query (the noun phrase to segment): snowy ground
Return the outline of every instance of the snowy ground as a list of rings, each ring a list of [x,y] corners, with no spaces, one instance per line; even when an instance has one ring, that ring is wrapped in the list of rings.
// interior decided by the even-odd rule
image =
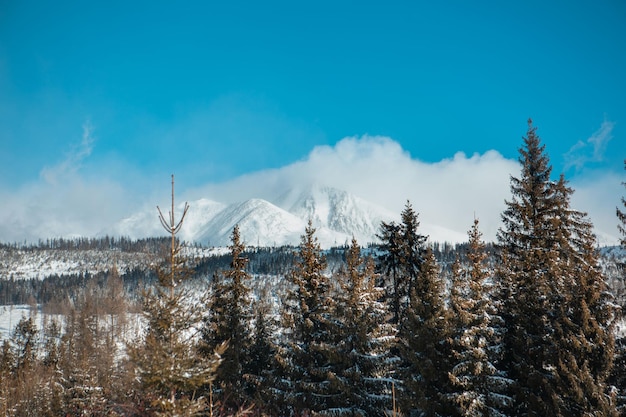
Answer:
[[[32,310],[30,305],[10,305],[4,306],[0,306],[0,343],[10,336],[18,322],[20,321],[22,317],[29,317]],[[36,312],[33,317],[39,328],[43,327],[45,320],[43,315]]]

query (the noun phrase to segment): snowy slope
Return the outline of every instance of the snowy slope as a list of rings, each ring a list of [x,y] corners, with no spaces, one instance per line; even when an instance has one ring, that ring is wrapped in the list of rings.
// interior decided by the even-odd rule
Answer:
[[[297,242],[304,229],[304,223],[297,217],[264,200],[258,199],[251,199],[241,203],[237,203],[227,206],[221,211],[198,229],[195,240],[201,243],[216,246],[226,246],[230,244],[230,239],[234,225],[239,225],[241,237],[246,245],[261,246],[274,246],[288,243]]]
[[[354,236],[363,245],[377,240],[375,236],[378,233],[381,221],[388,221],[395,220],[398,216],[383,208],[339,189],[314,184],[302,189],[293,189],[286,193],[277,200],[278,205],[302,219],[307,221],[311,219],[315,227],[322,227],[339,233],[350,238]]]
[[[238,223],[242,238],[247,245],[264,246],[297,245],[309,219],[313,220],[317,238],[324,248],[349,243],[353,235],[363,245],[377,240],[376,236],[381,220],[388,221],[398,217],[389,211],[341,190],[330,187],[318,186],[309,186],[290,190],[279,197],[273,202],[255,198],[229,205],[206,199],[202,199],[189,202],[190,208],[179,237],[186,241],[218,246],[225,246],[229,244],[233,227]],[[163,231],[158,220],[156,208],[149,208],[119,222],[114,229],[114,234],[137,238],[164,235]],[[178,215],[182,214],[184,202],[176,207]]]
[[[155,256],[148,253],[142,253],[138,252],[132,253],[113,250],[53,250],[49,249],[39,250],[23,250],[0,248],[0,279],[42,279],[48,276],[53,275],[89,273],[93,274],[110,270],[114,264],[119,272],[123,273],[136,268],[146,268],[153,264],[156,260]]]
[[[148,237],[161,236],[166,234],[158,218],[158,212],[156,207],[149,207],[119,222],[113,229],[113,234],[119,236],[126,236],[134,239]],[[206,199],[200,199],[194,201],[189,204],[189,209],[179,236],[186,241],[194,241],[198,240],[198,231],[205,227],[215,216],[227,207],[225,204]],[[175,215],[177,221],[183,213],[185,203],[184,202],[177,205],[175,209]],[[168,220],[170,207],[160,207],[167,221]]]

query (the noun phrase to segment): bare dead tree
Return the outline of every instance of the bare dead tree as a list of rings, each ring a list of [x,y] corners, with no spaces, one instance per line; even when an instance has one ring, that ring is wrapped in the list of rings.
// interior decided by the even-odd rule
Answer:
[[[176,267],[176,255],[179,249],[176,243],[176,234],[181,230],[184,220],[189,208],[189,206],[186,201],[180,220],[176,224],[175,214],[174,183],[174,176],[172,173],[171,180],[171,209],[167,221],[158,205],[157,207],[160,222],[163,227],[171,236],[170,263],[171,267],[170,274],[172,289],[175,285]]]

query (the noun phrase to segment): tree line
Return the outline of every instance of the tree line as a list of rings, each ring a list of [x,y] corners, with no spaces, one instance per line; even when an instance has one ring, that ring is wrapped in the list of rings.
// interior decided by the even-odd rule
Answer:
[[[419,214],[408,201],[399,221],[380,224],[381,255],[374,259],[354,240],[344,253],[345,263],[328,274],[327,260],[310,221],[281,286],[252,292],[249,259],[236,226],[232,232],[228,267],[216,271],[201,292],[190,281],[195,265],[182,254],[172,211],[165,225],[172,234],[169,256],[157,270],[155,284],[142,291],[140,323],[128,319],[126,298],[118,275],[113,273],[102,290],[85,290],[61,322],[52,321],[39,330],[31,318],[23,318],[3,346],[0,358],[0,411],[7,415],[210,416],[242,415],[275,416],[597,416],[626,415],[626,360],[624,339],[616,339],[615,325],[622,316],[600,268],[592,226],[587,216],[569,205],[573,191],[562,175],[555,181],[548,156],[530,120],[519,156],[521,173],[511,177],[511,198],[506,202],[495,250],[483,241],[478,218],[470,225],[463,252],[444,267],[420,230]],[[623,207],[616,209],[623,244],[626,248],[626,201],[622,198]]]

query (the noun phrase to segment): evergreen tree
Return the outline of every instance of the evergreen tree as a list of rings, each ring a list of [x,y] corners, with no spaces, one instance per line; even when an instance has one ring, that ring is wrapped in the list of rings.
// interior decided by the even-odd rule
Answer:
[[[40,376],[37,358],[39,353],[38,344],[39,332],[32,317],[22,317],[14,329],[10,341],[12,354],[10,355],[13,359],[10,382],[9,395],[10,415],[19,416],[24,416],[37,415],[41,411],[40,380]]]
[[[391,391],[391,364],[395,362],[391,354],[391,347],[395,341],[395,330],[392,324],[388,323],[388,312],[386,306],[380,301],[384,290],[376,285],[377,276],[374,272],[374,265],[371,258],[364,259],[357,241],[353,238],[351,245],[346,254],[346,266],[335,276],[341,288],[336,308],[336,318],[340,325],[339,335],[341,340],[337,350],[337,359],[339,363],[333,376],[338,388],[343,394],[332,411],[333,415],[367,416],[372,415],[383,415],[392,404]]]
[[[612,327],[613,313],[606,298],[606,289],[597,263],[591,226],[584,214],[571,209],[569,203],[571,192],[562,176],[558,183],[550,180],[552,168],[531,120],[520,152],[521,178],[511,177],[512,200],[506,202],[507,207],[502,216],[504,227],[497,232],[503,255],[504,305],[507,331],[505,338],[505,357],[510,375],[516,381],[515,412],[519,415],[534,415],[575,416],[594,411],[609,415],[613,413],[609,399],[604,395],[606,375],[610,368],[613,343]]]
[[[617,398],[620,415],[626,416],[626,336],[622,335],[619,339],[616,340],[615,364],[613,372],[610,378],[610,381],[618,392],[618,398]],[[620,207],[616,208],[616,212],[618,219],[618,229],[622,236],[620,243],[623,248],[626,248],[626,199],[622,196],[621,201],[624,211],[620,210]],[[624,310],[622,305],[622,319],[624,316]],[[626,182],[622,182],[622,185],[626,186]],[[626,159],[624,162],[626,170]]]
[[[182,253],[182,248],[175,236],[182,225],[188,206],[186,206],[180,221],[176,225],[174,214],[174,180],[172,175],[172,208],[168,222],[161,214],[160,218],[164,227],[171,235],[171,244],[167,262],[156,270],[158,281],[152,290],[145,293],[144,312],[146,327],[145,335],[138,344],[129,346],[129,358],[135,367],[141,390],[148,400],[150,408],[160,415],[181,416],[194,416],[206,407],[206,399],[196,396],[197,390],[213,381],[220,362],[219,355],[224,352],[225,346],[218,349],[214,356],[208,358],[197,355],[197,341],[194,336],[196,327],[199,323],[199,312],[192,308],[192,295],[184,283],[190,275],[189,265]]]
[[[9,340],[5,339],[2,344],[0,355],[0,415],[9,415],[9,410],[11,406],[12,394],[11,396],[13,378],[12,371],[15,361]]]
[[[474,224],[469,232],[468,263],[465,267],[457,261],[454,266],[450,303],[453,314],[452,352],[455,362],[449,374],[453,387],[450,397],[461,416],[504,416],[510,406],[511,398],[507,396],[507,389],[510,383],[503,372],[497,369],[498,353],[500,346],[501,320],[497,313],[487,281],[494,276],[486,261],[487,256],[478,226],[479,222],[475,219]]]
[[[253,388],[253,403],[262,409],[270,408],[275,405],[273,399],[274,372],[276,365],[274,359],[276,352],[273,340],[278,327],[277,321],[272,314],[268,288],[263,288],[260,292],[258,300],[254,303],[254,324],[252,340],[250,351],[249,373],[247,376],[247,381]]]
[[[620,210],[619,207],[616,210],[617,214],[617,218],[619,221],[617,228],[622,235],[622,239],[620,240],[620,244],[626,248],[626,198],[622,197],[622,207],[624,211]],[[622,182],[622,186],[626,187],[626,182]],[[626,170],[626,160],[624,160],[624,167]]]
[[[106,342],[100,338],[98,326],[98,315],[95,309],[94,294],[87,289],[67,316],[66,323],[66,328],[62,338],[60,357],[60,367],[63,374],[65,396],[66,412],[72,415],[93,415],[104,414],[107,405],[107,401],[101,388],[106,385],[105,380],[109,378],[110,367],[105,368],[102,364],[110,365],[113,359],[104,348]]]
[[[326,264],[311,221],[309,221],[299,247],[299,257],[292,272],[288,276],[292,286],[283,305],[283,323],[286,339],[284,345],[277,355],[278,363],[282,366],[284,375],[282,390],[286,407],[281,415],[307,411],[315,413],[331,408],[337,396],[341,395],[329,379],[329,373],[333,370],[334,350],[336,340],[332,315],[333,301],[331,296],[329,279],[324,274]]]
[[[420,224],[417,214],[408,200],[401,214],[401,224],[392,223],[381,223],[381,232],[378,236],[381,240],[385,253],[382,258],[381,268],[383,272],[391,282],[387,284],[387,296],[391,301],[393,312],[393,323],[401,322],[403,312],[408,306],[411,290],[415,287],[420,271],[421,265],[424,259],[427,236],[423,235],[418,232]]]
[[[382,221],[380,234],[376,235],[381,241],[381,247],[383,254],[379,257],[380,263],[380,271],[385,278],[386,292],[386,298],[391,301],[394,323],[399,323],[400,317],[401,283],[401,267],[402,251],[401,226],[393,222],[387,223]]]
[[[399,336],[400,352],[404,365],[401,370],[403,383],[401,398],[404,410],[412,412],[417,411],[427,416],[450,415],[450,410],[446,408],[446,400],[450,385],[448,381],[449,357],[448,347],[446,342],[449,336],[448,318],[444,303],[443,294],[444,288],[439,269],[431,249],[427,249],[416,281],[410,295],[408,308],[401,324]]]
[[[202,334],[202,340],[201,351],[211,354],[215,348],[226,342],[228,346],[222,357],[222,363],[218,370],[216,381],[219,386],[223,399],[227,398],[236,405],[244,401],[246,395],[251,395],[251,392],[245,393],[244,378],[250,371],[250,350],[252,342],[250,335],[251,309],[250,289],[248,285],[251,277],[246,268],[248,260],[244,255],[245,245],[241,240],[238,225],[232,231],[230,249],[232,258],[230,268],[224,272],[223,277],[215,277],[212,290],[207,296],[209,300],[208,307],[209,311]]]

